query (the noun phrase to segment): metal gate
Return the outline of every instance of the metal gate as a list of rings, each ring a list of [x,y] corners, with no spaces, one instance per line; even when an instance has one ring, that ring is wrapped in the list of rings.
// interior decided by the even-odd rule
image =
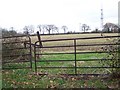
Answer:
[[[119,36],[110,36],[100,37],[102,36],[96,37],[77,38],[66,39],[62,39],[46,40],[42,40],[41,41],[40,36],[38,32],[38,41],[35,42],[34,47],[35,67],[35,71],[36,73],[45,74],[52,73],[61,74],[80,75],[99,75],[108,74],[111,69],[116,68],[120,68],[120,65],[114,66],[105,65],[100,63],[101,61],[105,61],[109,62],[115,58],[106,58],[107,55],[109,55],[109,53],[106,48],[107,47],[112,47],[117,46],[120,44],[118,43],[113,43],[109,42],[101,43],[103,41],[114,39],[118,39]],[[117,51],[112,51],[112,53],[115,53],[119,51]],[[81,50],[85,48],[87,48],[87,50]],[[119,62],[120,60],[119,58],[118,58],[117,59]],[[59,44],[60,45],[56,45],[56,43]],[[86,44],[83,42],[87,42]],[[98,42],[95,41],[97,40]],[[55,45],[52,44],[54,44],[55,42]],[[67,60],[66,58],[67,56]],[[62,58],[63,57],[65,58]],[[51,64],[52,63],[54,64]]]
[[[10,37],[3,37],[2,40],[2,69],[17,69],[28,68],[32,68],[32,55],[31,48],[31,44],[27,44],[27,43],[31,43],[31,40],[29,36],[12,36]]]
[[[5,69],[17,69],[28,68],[32,68],[32,64],[34,66],[35,70],[36,73],[45,74],[51,73],[54,74],[61,74],[80,75],[95,75],[108,74],[111,69],[120,68],[120,65],[116,65],[110,66],[106,64],[101,64],[101,62],[110,62],[117,58],[107,58],[106,55],[107,57],[110,53],[112,54],[117,52],[119,52],[114,50],[109,52],[108,50],[107,52],[107,48],[116,47],[118,47],[120,44],[119,42],[115,43],[111,42],[106,42],[106,40],[118,40],[120,36],[107,36],[103,37],[101,36],[81,38],[62,39],[46,40],[41,40],[41,38],[39,34],[39,32],[37,32],[38,40],[33,45],[31,42],[31,38],[28,36],[24,36],[10,37],[2,38],[2,45],[3,49],[2,56],[2,68]],[[34,58],[32,58],[32,46],[34,46]],[[118,56],[117,55],[118,59],[117,57],[118,63],[120,60]],[[34,59],[34,62],[32,62],[32,59]]]

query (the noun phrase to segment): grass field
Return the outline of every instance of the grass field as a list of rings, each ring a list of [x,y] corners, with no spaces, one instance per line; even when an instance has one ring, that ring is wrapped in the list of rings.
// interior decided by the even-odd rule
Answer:
[[[41,36],[41,40],[46,40],[61,39],[67,39],[78,38],[93,37],[101,37],[101,34],[99,33],[92,33],[88,34],[72,34],[58,35],[47,35]],[[111,39],[107,39],[101,38],[103,39],[99,38],[101,39],[91,39],[87,40],[89,39],[83,40],[78,40],[76,41],[77,45],[82,45],[86,44],[84,45],[91,44],[100,44],[101,43],[102,44],[107,43],[111,43],[109,42],[113,40]],[[65,46],[70,45],[74,45],[74,41],[72,40],[68,40],[64,41],[65,40],[61,41],[56,41],[46,42],[42,42],[43,46],[62,46],[60,45]],[[83,50],[81,51],[88,50],[98,50],[100,47],[95,48],[97,47],[87,47],[83,46],[81,47],[77,47],[77,50]],[[58,49],[62,51],[71,50],[71,48],[60,48],[56,49],[58,48],[54,49],[51,49],[47,48],[47,51],[58,51]],[[118,33],[104,33],[106,34],[102,34],[105,36],[118,36]],[[33,36],[31,37],[32,43],[36,43],[34,42],[38,41],[38,38],[35,36]]]
[[[74,74],[75,69],[38,69],[38,72],[41,74],[47,73],[49,75],[41,75],[35,74],[34,69],[34,68],[32,69],[26,69],[8,70],[3,70],[2,73],[2,87],[5,88],[106,88],[111,87],[115,88],[117,87],[117,83],[105,77],[98,77],[88,76],[84,77],[78,76],[68,76],[60,75],[64,73],[70,74]],[[70,54],[64,54],[66,55],[61,54],[59,55],[42,55],[42,57],[41,58],[37,58],[38,61],[53,60],[57,61],[58,60],[69,60],[65,62],[38,62],[37,65],[40,66],[58,66],[62,67],[64,66],[73,67],[75,66],[74,61],[68,61],[70,60],[74,60],[75,56]],[[56,39],[71,38],[90,37],[96,37],[101,35],[99,34],[69,34],[67,35],[53,35],[41,36],[42,41],[43,40]],[[101,68],[93,69],[90,68],[86,69],[82,69],[78,68],[77,71],[77,73],[82,74],[89,74],[87,73],[94,74],[101,74],[110,73],[110,69],[99,69]],[[100,54],[94,53],[96,54],[77,54],[76,57],[77,60],[84,59],[101,59],[107,55],[105,54]],[[85,66],[89,67],[96,66],[101,66],[103,65],[99,62],[101,61],[77,61],[77,66],[80,67]],[[77,45],[87,44],[98,43],[107,43],[111,40],[101,39],[97,39],[95,40],[79,40],[77,41]],[[74,52],[74,48],[58,48],[54,49],[42,49],[42,53],[65,52]],[[58,41],[56,42],[49,42],[43,43],[43,46],[49,46],[66,45],[73,45],[73,41],[65,41],[67,42],[62,41]],[[94,51],[100,51],[101,49],[102,48],[97,46],[95,47],[87,47],[81,46],[83,47],[77,47],[77,52]],[[110,34],[106,33],[105,36],[114,36],[119,34],[115,33]],[[37,37],[33,36],[32,37],[32,42],[35,43],[33,42],[37,41]],[[23,63],[18,66],[23,66],[21,67],[28,65],[28,63]],[[16,65],[12,65],[12,67],[15,67],[19,65],[17,63]],[[39,48],[37,51],[38,51],[39,54]]]
[[[109,86],[115,88],[116,88],[117,83],[115,81],[115,83],[111,80],[105,77],[98,77],[88,76],[84,77],[80,76],[68,76],[60,75],[65,73],[74,74],[74,69],[42,69],[38,69],[38,73],[41,74],[49,74],[47,75],[41,75],[35,74],[34,69],[18,69],[14,70],[6,70],[1,73],[3,73],[2,82],[2,87],[5,88],[107,88]],[[104,73],[104,74],[108,72],[110,70],[106,69],[91,69],[87,68],[89,69],[78,69],[77,71],[79,74],[86,73],[86,74],[89,73],[93,74],[98,73]],[[55,63],[44,62],[42,63],[37,63],[37,65],[44,66],[74,66],[74,62],[65,62]],[[77,65],[80,66],[101,66],[101,64],[97,61],[89,62],[91,61],[86,61],[84,62],[78,62]],[[82,55],[79,57],[78,55],[78,58],[87,58],[92,57],[92,54],[88,54],[90,55]],[[74,58],[74,56],[64,55],[65,56],[61,58],[69,59]],[[51,56],[51,60],[52,59],[56,60],[62,57],[58,56]],[[43,57],[42,60],[47,60],[50,58],[48,57]],[[101,55],[93,55],[101,58]],[[27,64],[20,64],[24,66]],[[16,65],[12,66],[15,67],[15,66]],[[113,86],[114,85],[116,86]]]
[[[69,76],[59,75],[62,73],[69,73],[74,74],[74,69],[52,69],[54,70],[48,69],[39,69],[38,72],[42,74],[47,73],[48,73],[48,75],[42,76],[35,74],[34,73],[34,69],[30,70],[31,69],[19,69],[17,70],[9,70],[3,71],[3,79],[2,77],[3,83],[3,88],[12,88],[10,87],[17,88],[84,88],[84,87],[88,88],[92,87],[97,88],[103,88],[107,87],[105,83],[103,83],[102,78],[94,77],[86,77],[84,80],[83,77],[77,76]],[[44,63],[38,63],[38,65],[43,66],[60,66],[60,65],[65,66],[73,66],[74,62],[70,62],[52,63],[46,63],[42,62]],[[97,69],[91,70],[93,69],[87,69],[89,70],[83,69],[79,69],[78,72],[81,73],[103,73],[103,70]],[[93,66],[98,65],[100,66],[99,62],[91,62],[87,61],[89,62],[78,62],[77,64],[81,66]],[[70,55],[65,55],[65,56],[61,58],[63,58],[70,59],[75,57]],[[57,60],[58,59],[62,57],[58,56],[52,56],[51,59]],[[85,56],[81,56],[81,58],[87,58],[91,56],[90,54]],[[49,57],[43,57],[42,60],[50,59],[49,58]],[[24,65],[25,67],[25,64],[21,64]],[[15,67],[15,66],[16,65],[12,66]],[[99,57],[101,57],[100,55]],[[78,57],[79,59],[79,56]]]
[[[89,34],[70,34],[56,35],[41,35],[41,40],[47,40],[56,39],[60,39],[73,38],[77,38],[90,37],[97,37],[101,36],[101,34],[99,33],[91,33]],[[106,36],[118,36],[118,33],[104,33],[103,35]],[[31,38],[33,43],[34,42],[39,39],[35,36],[31,36],[33,38]]]
[[[39,66],[44,67],[48,66],[46,67],[58,67],[56,66],[63,67],[74,67],[71,69],[62,69],[60,68],[61,69],[56,69],[54,70],[53,68],[53,70],[49,68],[45,69],[38,69],[38,72],[41,72],[51,74],[59,74],[57,73],[62,74],[75,74],[75,68],[74,68],[75,66],[74,55],[68,54],[67,55],[61,54],[63,55],[58,55],[46,56],[42,56],[42,57],[39,61],[54,60],[54,62],[40,62],[36,64]],[[77,60],[77,67],[101,67],[102,65],[100,62],[100,60],[94,60],[95,59],[102,59],[104,54],[89,54],[83,55],[85,54],[81,55],[77,54],[76,58]],[[82,68],[77,68],[77,74],[105,74],[109,73],[109,71],[108,73],[109,69],[105,69],[101,68],[103,69],[98,68],[94,69],[96,68],[86,68],[88,69]],[[85,60],[93,59],[94,61],[90,60],[92,61],[81,61],[82,60],[84,59]],[[58,63],[58,60],[68,60],[66,61],[59,61]],[[69,61],[69,60],[73,60],[74,61]],[[78,61],[79,59],[80,61]]]

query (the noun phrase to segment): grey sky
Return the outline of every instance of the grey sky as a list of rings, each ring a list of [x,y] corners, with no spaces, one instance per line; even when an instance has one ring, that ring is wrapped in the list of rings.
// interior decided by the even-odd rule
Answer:
[[[80,24],[86,23],[87,24],[93,29],[98,28],[100,28],[100,11],[101,7],[103,7],[104,17],[104,23],[109,22],[118,23],[118,1],[120,0],[0,0],[0,27],[7,28],[9,29],[12,26],[19,31],[21,31],[24,26],[27,25],[34,25],[36,28],[38,24],[54,24],[59,27],[63,25],[67,25],[70,31],[79,31],[79,28]],[[37,31],[37,28],[36,29]]]

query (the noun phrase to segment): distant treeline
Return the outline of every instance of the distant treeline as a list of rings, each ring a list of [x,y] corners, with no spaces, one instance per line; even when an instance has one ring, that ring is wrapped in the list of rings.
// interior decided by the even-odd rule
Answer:
[[[27,35],[23,33],[18,33],[16,31],[13,30],[12,31],[4,30],[4,29],[2,30],[2,38],[23,37]],[[97,31],[97,32],[96,31],[92,31],[92,32],[67,32],[68,33],[40,34],[42,37],[43,35],[66,35],[66,34],[92,34],[92,33],[108,33],[108,32]],[[37,31],[36,34],[29,34],[28,36],[37,36]],[[113,32],[109,32],[109,33],[113,33]],[[120,31],[120,28],[119,28],[119,31]],[[117,31],[116,33],[118,33]],[[115,32],[114,33],[115,33]]]

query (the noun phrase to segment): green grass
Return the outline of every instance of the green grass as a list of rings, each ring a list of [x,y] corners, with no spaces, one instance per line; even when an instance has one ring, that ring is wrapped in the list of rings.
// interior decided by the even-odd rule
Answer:
[[[3,86],[1,87],[6,88],[82,88],[86,87],[88,88],[92,87],[97,88],[104,88],[106,87],[102,81],[100,81],[102,80],[96,77],[89,78],[85,80],[80,77],[68,77],[57,75],[50,75],[50,74],[46,76],[41,76],[32,74],[29,72],[33,72],[30,70],[10,70],[12,71],[7,71],[2,74],[4,74],[3,79]]]
[[[38,61],[53,60],[56,62],[37,62],[37,66],[46,67],[59,67],[57,66],[62,67],[74,67],[71,69],[60,69],[62,68],[58,69],[55,69],[51,70],[50,68],[44,69],[38,69],[38,72],[48,73],[52,74],[63,73],[74,74],[75,70],[75,61],[69,61],[71,60],[75,60],[75,56],[71,54],[62,54],[58,55],[46,55],[41,57],[43,58],[39,59],[38,60]],[[101,65],[100,60],[94,60],[95,59],[102,59],[105,54],[100,54],[94,53],[96,54],[78,54],[76,55],[77,63],[77,67],[102,67],[102,63]],[[108,70],[107,70],[103,68],[102,69],[98,68],[94,69],[96,68],[86,68],[88,69],[82,68],[77,68],[77,73],[80,74],[96,74],[94,73],[99,74],[103,74],[108,73]],[[88,60],[90,61],[77,61],[80,60],[84,60],[82,59],[87,60]],[[66,61],[59,61],[59,62],[56,60],[68,60]],[[88,59],[92,59],[95,61],[91,61]]]
[[[90,77],[86,79],[86,80],[79,76],[68,77],[60,75],[60,73],[70,73],[74,74],[74,69],[38,69],[38,72],[41,73],[48,73],[48,75],[42,76],[34,74],[34,69],[18,69],[14,70],[3,70],[3,75],[2,80],[3,82],[2,87],[5,88],[12,88],[10,87],[17,88],[86,88],[84,87],[91,88],[91,87],[98,88],[105,88],[106,86],[101,80],[101,78],[95,77]],[[47,57],[41,56],[43,57],[39,60],[53,60],[64,59],[68,60],[70,59],[74,60],[74,55],[71,55],[67,54],[65,55],[53,55],[49,57],[48,55]],[[44,66],[73,66],[74,68],[74,62],[53,62],[55,63],[47,62],[43,62],[41,63],[37,63],[37,65]],[[80,55],[78,53],[77,58],[78,59],[82,58],[80,59],[95,58],[101,58],[103,55],[94,54]],[[103,73],[103,71],[98,69],[78,69],[78,73],[95,73],[95,72],[99,73]],[[85,63],[78,62],[77,65],[80,66],[91,66],[95,65],[97,66],[101,64],[97,61],[92,61],[94,62],[88,61],[83,62]],[[27,64],[21,64],[24,66]]]

